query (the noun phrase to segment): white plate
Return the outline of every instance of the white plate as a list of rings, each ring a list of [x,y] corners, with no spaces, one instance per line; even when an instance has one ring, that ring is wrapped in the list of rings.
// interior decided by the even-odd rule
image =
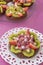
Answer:
[[[17,33],[19,30],[26,29],[24,30],[28,29],[28,28],[23,27],[25,28],[22,27],[20,28],[15,28],[11,30],[10,30],[3,35],[0,40],[0,54],[3,59],[7,62],[12,65],[37,65],[41,63],[42,61],[43,63],[43,35],[37,31],[33,29],[31,29],[29,28],[29,30],[35,32],[38,36],[39,41],[40,39],[40,48],[37,54],[31,58],[25,59],[21,59],[19,58],[14,54],[9,51],[8,45],[9,39],[8,41],[8,36],[12,34],[13,33]]]

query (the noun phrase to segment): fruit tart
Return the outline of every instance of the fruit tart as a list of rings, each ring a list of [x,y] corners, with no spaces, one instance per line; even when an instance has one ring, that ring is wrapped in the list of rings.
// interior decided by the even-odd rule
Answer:
[[[25,10],[20,6],[17,6],[17,7],[14,5],[8,6],[8,9],[6,11],[6,15],[7,17],[18,18],[25,16],[26,12],[27,11],[23,11]]]
[[[17,2],[17,5],[24,7],[28,7],[32,6],[32,5],[34,2],[34,0],[13,0],[14,3]]]
[[[22,58],[26,58],[24,57],[29,58],[35,55],[38,50],[39,50],[40,46],[40,42],[36,33],[32,32],[28,29],[27,30],[23,30],[17,31],[19,32],[15,34],[15,33],[10,35],[8,39],[9,39],[9,48],[11,52],[15,54],[19,57]]]
[[[4,0],[0,0],[0,14],[3,14],[5,12],[6,8],[6,2]]]

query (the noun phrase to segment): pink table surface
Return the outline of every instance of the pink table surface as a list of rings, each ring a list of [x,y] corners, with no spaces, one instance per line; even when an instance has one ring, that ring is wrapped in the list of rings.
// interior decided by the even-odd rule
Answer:
[[[42,33],[43,33],[43,0],[36,0],[35,4],[30,8],[30,11],[31,13],[29,17],[29,10],[28,12],[28,16],[24,18],[17,20],[12,20],[8,19],[3,15],[4,16],[0,16],[0,37],[7,31],[13,28],[18,27],[27,27],[35,29]],[[4,61],[1,57],[0,55],[0,65],[10,65]],[[43,65],[43,63],[39,64],[42,65]]]

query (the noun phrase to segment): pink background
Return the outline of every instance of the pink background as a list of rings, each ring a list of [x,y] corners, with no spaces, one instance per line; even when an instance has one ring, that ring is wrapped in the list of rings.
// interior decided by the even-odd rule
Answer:
[[[13,28],[18,27],[27,27],[35,29],[42,33],[43,33],[43,0],[36,0],[36,2],[34,4],[30,9],[29,11],[28,9],[28,16],[24,18],[15,20],[14,18],[14,20],[8,19],[6,16],[2,15],[4,16],[0,16],[0,37],[7,31]],[[1,57],[0,55],[0,65],[10,65],[4,61]],[[39,65],[43,65],[43,63],[42,63]],[[29,14],[30,14],[30,15],[29,16]]]

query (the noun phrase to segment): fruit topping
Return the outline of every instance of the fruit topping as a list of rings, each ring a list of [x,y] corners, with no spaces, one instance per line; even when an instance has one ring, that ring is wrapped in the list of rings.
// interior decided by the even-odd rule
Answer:
[[[15,45],[13,46],[17,45],[17,40],[11,40],[9,41],[10,45]]]

